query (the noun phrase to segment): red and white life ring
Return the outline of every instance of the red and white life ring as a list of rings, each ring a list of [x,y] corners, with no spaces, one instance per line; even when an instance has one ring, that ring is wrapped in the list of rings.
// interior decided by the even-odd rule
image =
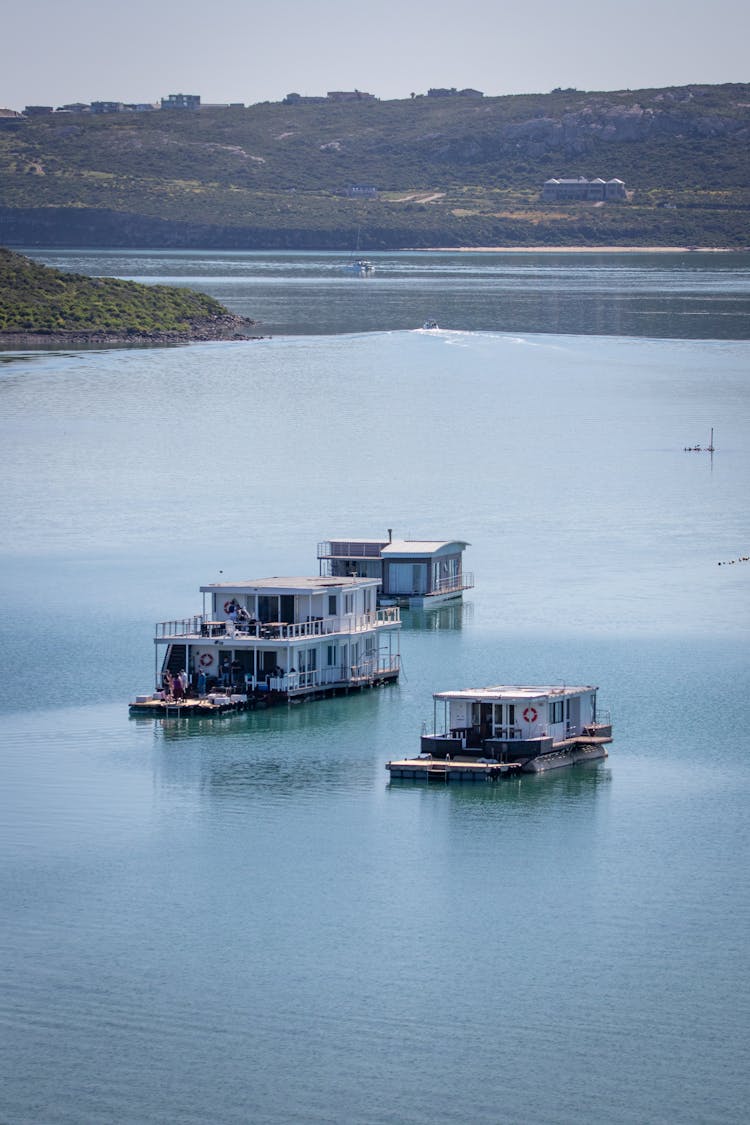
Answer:
[[[202,667],[206,667],[210,666],[213,662],[214,658],[213,654],[209,652],[205,652],[199,657],[199,662]]]
[[[538,716],[538,711],[533,707],[528,707],[523,711],[523,716],[524,720],[528,723],[536,723]]]
[[[225,613],[229,614],[234,607],[234,599],[225,602],[223,607]]]

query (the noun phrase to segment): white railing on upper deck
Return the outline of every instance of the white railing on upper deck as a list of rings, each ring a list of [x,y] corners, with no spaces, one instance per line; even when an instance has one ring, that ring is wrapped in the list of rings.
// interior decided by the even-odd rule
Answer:
[[[188,638],[201,635],[201,630],[208,620],[202,615],[195,615],[191,617],[172,621],[158,622],[155,627],[155,634],[157,638],[167,638],[171,637]]]
[[[382,548],[388,541],[322,541],[318,543],[317,552],[318,559],[333,558],[380,558]]]
[[[444,593],[474,588],[474,576],[473,572],[463,571],[462,573],[444,578],[437,581],[431,593]]]
[[[337,634],[356,633],[400,624],[400,611],[398,607],[383,607],[373,612],[332,617],[311,618],[305,621],[293,623],[233,622],[229,620],[212,621],[203,615],[157,623],[155,629],[156,639],[178,639],[187,640],[214,639],[221,637],[236,639],[288,640]]]

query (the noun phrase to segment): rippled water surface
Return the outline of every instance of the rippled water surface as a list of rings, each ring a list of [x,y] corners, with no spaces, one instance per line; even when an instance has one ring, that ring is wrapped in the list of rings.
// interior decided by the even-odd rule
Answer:
[[[448,255],[410,279],[408,258],[360,283],[290,256],[267,256],[262,284],[252,256],[67,254],[46,255],[75,269],[155,279],[202,278],[217,296],[236,267],[235,305],[286,325],[264,341],[184,347],[0,354],[2,648],[6,662],[0,761],[0,1119],[15,1125],[144,1122],[550,1123],[745,1122],[747,1113],[748,962],[747,645],[749,563],[747,516],[749,342],[727,335],[726,307],[746,299],[746,274],[712,258],[708,272],[606,259],[611,287],[672,332],[621,329],[578,273],[578,317],[608,326],[595,333],[537,325],[564,263],[534,263],[535,315],[506,327],[495,263]],[[126,701],[152,685],[152,622],[198,611],[204,581],[317,572],[316,542],[331,536],[380,535],[388,526],[401,536],[465,538],[477,583],[462,605],[404,614],[401,683],[363,695],[204,722],[129,720]],[[613,715],[616,737],[607,762],[493,786],[389,785],[385,761],[414,751],[435,690],[503,681],[595,682]],[[679,338],[673,312],[693,300],[702,313],[703,338]],[[415,324],[452,306],[457,324],[436,333],[413,330]],[[362,320],[379,274],[392,295],[372,298],[381,330]],[[497,310],[498,323],[472,323],[478,301]],[[717,453],[687,453],[715,427]],[[325,310],[327,330],[310,326],[316,307]]]

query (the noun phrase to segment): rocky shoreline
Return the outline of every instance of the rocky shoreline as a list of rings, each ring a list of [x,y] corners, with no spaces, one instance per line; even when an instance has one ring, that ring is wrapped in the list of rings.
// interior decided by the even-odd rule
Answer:
[[[251,332],[256,323],[250,319],[232,315],[226,315],[195,323],[186,331],[159,331],[148,333],[140,333],[134,330],[123,332],[93,331],[0,331],[0,348],[27,348],[69,346],[176,345],[203,342],[256,340],[264,338]]]

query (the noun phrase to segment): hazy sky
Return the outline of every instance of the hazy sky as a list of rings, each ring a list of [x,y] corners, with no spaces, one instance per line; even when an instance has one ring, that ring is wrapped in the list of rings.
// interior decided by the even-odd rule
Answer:
[[[59,104],[90,100],[153,101],[171,92],[198,93],[204,102],[280,100],[286,93],[321,94],[329,90],[359,88],[383,99],[408,97],[434,86],[476,87],[489,95],[546,91],[558,86],[603,90],[748,80],[749,6],[745,0],[560,0],[450,0],[214,0],[133,0],[115,5],[92,0],[16,0],[3,6],[0,105],[21,110],[26,104]]]

